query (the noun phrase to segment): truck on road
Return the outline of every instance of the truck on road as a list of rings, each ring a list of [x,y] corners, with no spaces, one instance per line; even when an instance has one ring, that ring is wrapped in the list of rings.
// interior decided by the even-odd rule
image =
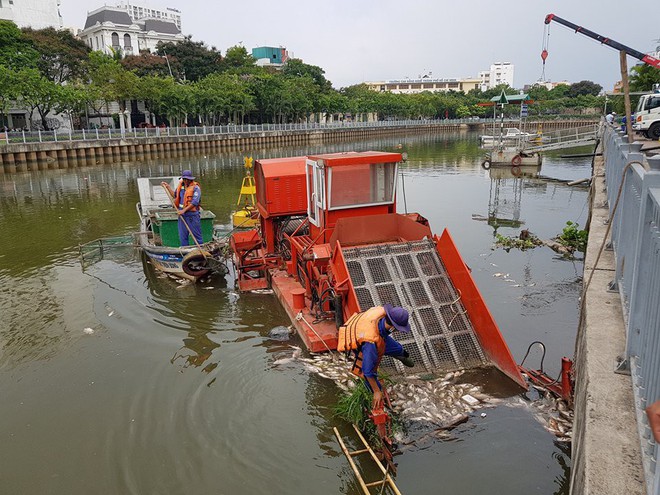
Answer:
[[[655,88],[655,92],[641,96],[634,114],[633,125],[633,130],[642,134],[644,137],[656,140],[660,139],[660,88]]]

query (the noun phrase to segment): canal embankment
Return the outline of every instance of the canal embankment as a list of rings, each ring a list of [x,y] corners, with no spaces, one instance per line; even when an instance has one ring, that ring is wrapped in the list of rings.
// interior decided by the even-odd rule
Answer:
[[[0,172],[8,173],[73,167],[84,165],[163,158],[173,158],[230,151],[244,151],[251,154],[255,148],[314,145],[349,140],[358,140],[388,136],[482,131],[493,126],[493,121],[458,120],[354,123],[326,125],[312,124],[252,125],[212,127],[136,129],[120,131],[110,129],[59,133],[55,132],[16,133],[10,137],[7,133],[0,141]],[[570,128],[594,123],[581,120],[561,120],[562,121],[527,122],[526,128],[535,131],[540,128],[545,131]]]
[[[647,401],[653,402],[654,398],[648,396],[649,390],[640,390],[640,379],[651,379],[657,391],[658,371],[635,365],[635,350],[631,343],[631,320],[633,333],[650,334],[657,325],[657,320],[637,326],[634,322],[635,307],[642,301],[647,307],[658,299],[658,292],[649,291],[648,273],[657,278],[658,268],[651,265],[645,254],[653,241],[653,229],[657,238],[657,227],[647,221],[652,209],[653,185],[660,186],[660,157],[644,156],[641,143],[629,145],[614,129],[608,128],[603,139],[603,156],[595,158],[592,185],[588,248],[585,258],[583,296],[575,356],[575,421],[573,430],[571,494],[657,494],[657,481],[653,484],[657,446],[650,436],[643,411]],[[657,346],[657,332],[652,347]]]

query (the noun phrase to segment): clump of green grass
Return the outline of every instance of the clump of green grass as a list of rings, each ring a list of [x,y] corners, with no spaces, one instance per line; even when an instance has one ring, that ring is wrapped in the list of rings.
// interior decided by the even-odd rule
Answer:
[[[356,380],[356,386],[352,388],[350,392],[342,395],[334,408],[334,415],[344,420],[357,426],[369,443],[374,449],[378,449],[382,447],[382,443],[379,437],[374,424],[369,417],[373,399],[373,395],[361,380]],[[392,433],[401,430],[401,424],[398,418],[392,411],[388,411],[392,419]],[[380,381],[385,385],[390,384],[392,382],[386,377],[380,376]]]

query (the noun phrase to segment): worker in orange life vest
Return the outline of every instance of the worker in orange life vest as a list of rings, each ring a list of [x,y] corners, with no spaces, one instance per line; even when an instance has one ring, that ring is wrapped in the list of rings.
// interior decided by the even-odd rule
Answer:
[[[407,309],[386,305],[373,307],[366,311],[354,314],[339,330],[338,352],[353,350],[356,355],[352,371],[356,375],[364,379],[367,386],[373,393],[372,409],[383,409],[383,387],[378,378],[378,367],[383,356],[387,355],[399,360],[408,367],[413,367],[414,363],[403,346],[389,335],[395,330],[401,332],[410,332],[409,315]]]
[[[190,170],[184,170],[181,176],[181,181],[174,192],[167,182],[161,182],[162,186],[174,197],[174,202],[179,216],[178,225],[178,230],[181,247],[190,245],[189,237],[189,233],[184,222],[184,219],[198,244],[203,242],[202,236],[200,210],[201,196],[201,186],[195,179]]]

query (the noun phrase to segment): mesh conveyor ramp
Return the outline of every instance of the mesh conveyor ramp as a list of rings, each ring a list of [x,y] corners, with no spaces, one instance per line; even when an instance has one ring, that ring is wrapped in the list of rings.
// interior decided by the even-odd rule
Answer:
[[[403,345],[416,363],[415,368],[406,368],[398,361],[386,356],[383,360],[382,365],[400,372],[445,371],[477,367],[487,364],[486,359],[459,296],[449,277],[432,241],[426,239],[410,242],[341,248],[361,309],[365,310],[376,305],[390,304],[404,307],[410,311],[411,334],[396,332],[392,336]]]

